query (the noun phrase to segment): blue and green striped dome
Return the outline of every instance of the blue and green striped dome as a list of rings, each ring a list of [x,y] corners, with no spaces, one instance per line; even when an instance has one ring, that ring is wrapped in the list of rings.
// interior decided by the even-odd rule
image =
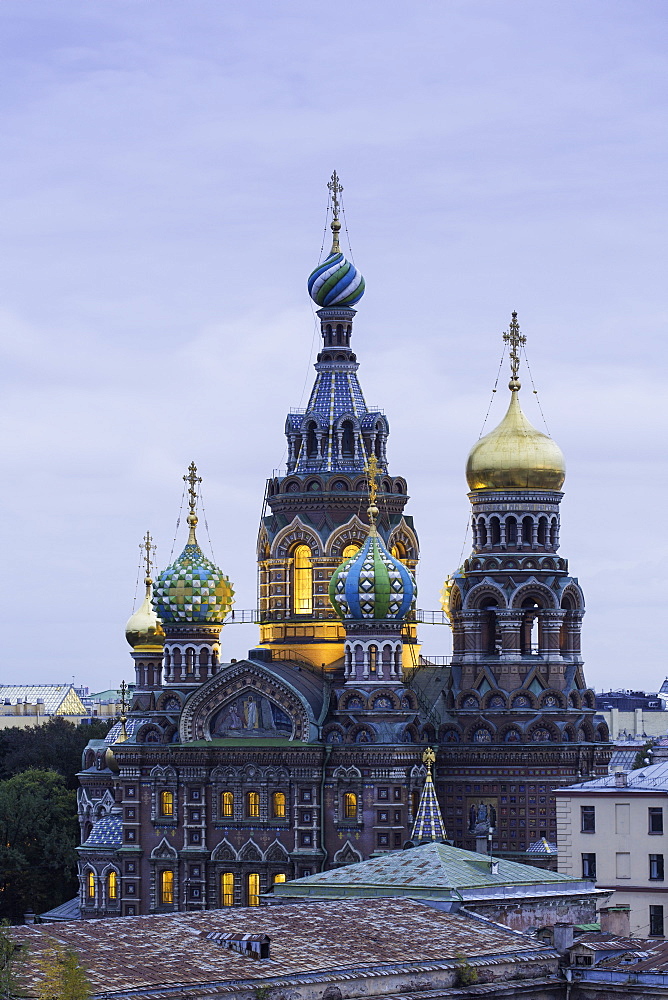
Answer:
[[[189,541],[180,556],[168,567],[159,574],[153,589],[153,605],[160,620],[165,624],[206,623],[222,623],[232,605],[234,591],[228,578],[203,553],[198,544]]]
[[[360,549],[334,572],[329,584],[329,597],[335,609],[343,620],[399,620],[405,617],[416,597],[417,589],[413,576],[401,561],[390,555],[379,536],[373,530]]]
[[[310,275],[308,281],[308,290],[311,297],[319,307],[352,307],[361,299],[365,290],[365,283],[363,277],[353,264],[346,260],[341,252],[333,252]]]

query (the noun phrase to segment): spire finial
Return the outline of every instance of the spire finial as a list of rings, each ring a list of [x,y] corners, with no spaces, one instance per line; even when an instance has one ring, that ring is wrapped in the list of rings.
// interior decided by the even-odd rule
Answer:
[[[513,310],[509,331],[503,334],[504,342],[510,345],[511,378],[509,382],[509,389],[514,392],[521,388],[521,384],[518,378],[520,360],[518,349],[526,343],[526,337],[521,334],[519,325],[517,321],[517,312]]]
[[[121,697],[121,705],[120,730],[114,743],[121,743],[127,741],[128,737],[126,726],[127,716],[127,697],[128,687],[125,681],[123,679],[119,689]]]
[[[143,558],[145,569],[145,583],[148,595],[149,589],[153,584],[151,573],[153,566],[153,559],[156,549],[153,539],[148,530],[142,542],[139,547],[144,553]]]
[[[340,206],[339,196],[343,190],[336,171],[334,171],[327,185],[331,195],[332,213],[332,217],[331,227],[333,235],[333,240],[330,255],[340,253],[339,236],[341,225],[339,218]]]
[[[369,499],[370,503],[367,512],[370,521],[371,533],[375,533],[375,519],[380,511],[376,504],[376,500],[378,489],[377,479],[378,471],[378,461],[375,454],[372,453],[367,462],[367,475]]]
[[[416,844],[446,841],[446,832],[432,777],[432,767],[437,759],[432,747],[427,747],[422,756],[422,760],[427,768],[427,776],[422,792],[411,836],[411,840]]]
[[[427,765],[428,776],[431,780],[432,767],[436,760],[435,753],[431,747],[427,747],[427,749],[423,752],[422,757],[422,761]]]
[[[183,476],[183,481],[189,483],[189,487],[188,491],[189,497],[188,501],[190,510],[187,518],[187,522],[190,528],[188,544],[197,544],[195,534],[195,527],[198,523],[198,519],[195,512],[197,503],[197,484],[202,483],[202,478],[197,476],[197,467],[192,460],[188,469],[188,474]]]

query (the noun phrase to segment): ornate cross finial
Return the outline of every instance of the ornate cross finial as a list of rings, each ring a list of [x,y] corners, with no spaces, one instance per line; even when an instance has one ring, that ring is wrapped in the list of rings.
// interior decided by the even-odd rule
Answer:
[[[330,180],[327,185],[331,195],[332,217],[331,227],[333,235],[333,240],[331,254],[340,253],[339,238],[339,233],[341,228],[341,224],[339,220],[340,205],[339,196],[343,190],[336,171],[334,171]]]
[[[375,528],[375,519],[379,512],[379,510],[376,504],[376,500],[378,489],[377,479],[378,471],[378,460],[373,452],[367,462],[367,476],[369,499],[370,503],[367,509],[372,529]]]
[[[427,764],[428,774],[431,778],[431,773],[432,767],[436,760],[435,754],[432,748],[429,747],[423,752],[422,757],[423,763]]]
[[[197,476],[197,468],[193,460],[188,468],[188,474],[183,477],[184,482],[190,483],[188,491],[189,497],[189,506],[190,510],[187,518],[187,522],[190,528],[188,544],[197,544],[195,534],[195,526],[199,523],[196,515],[197,495],[197,484],[202,483],[202,478]]]
[[[149,531],[147,531],[142,542],[139,547],[144,552],[143,559],[145,567],[145,584],[148,586],[152,585],[151,572],[153,565],[153,559],[156,549]]]
[[[520,389],[521,385],[518,378],[520,360],[518,349],[526,343],[526,337],[521,334],[519,325],[517,321],[517,312],[513,310],[512,318],[508,332],[504,332],[503,336],[504,342],[510,345],[511,379],[509,383],[509,387],[512,391],[516,391]]]
[[[127,716],[127,697],[128,687],[125,681],[123,679],[119,689],[121,697],[120,731],[115,742],[119,743],[127,741],[128,737],[126,726]]]
[[[121,703],[121,707],[122,715],[125,716],[127,711],[127,695],[128,687],[125,681],[123,680],[120,685]]]

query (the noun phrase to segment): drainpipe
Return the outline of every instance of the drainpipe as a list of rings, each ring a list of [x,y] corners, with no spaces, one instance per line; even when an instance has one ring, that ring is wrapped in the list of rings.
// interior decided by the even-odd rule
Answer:
[[[325,758],[323,763],[320,787],[320,809],[321,813],[320,822],[320,847],[324,854],[321,870],[325,871],[325,865],[328,858],[328,852],[325,846],[325,796],[324,794],[325,788],[326,768],[333,745],[329,744],[325,746]]]

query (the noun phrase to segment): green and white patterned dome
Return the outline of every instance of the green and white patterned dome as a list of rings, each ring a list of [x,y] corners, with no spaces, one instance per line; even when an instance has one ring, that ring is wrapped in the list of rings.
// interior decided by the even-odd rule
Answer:
[[[371,532],[360,549],[334,572],[330,581],[329,590],[330,599],[336,611],[343,620],[402,620],[411,607],[417,594],[416,584],[412,575],[402,562],[391,555],[373,526]]]
[[[194,524],[191,523],[191,531],[188,543],[178,558],[168,567],[159,574],[154,586],[153,607],[163,624],[207,623],[222,623],[232,606],[234,592],[228,577],[205,556],[197,543],[194,532]]]

